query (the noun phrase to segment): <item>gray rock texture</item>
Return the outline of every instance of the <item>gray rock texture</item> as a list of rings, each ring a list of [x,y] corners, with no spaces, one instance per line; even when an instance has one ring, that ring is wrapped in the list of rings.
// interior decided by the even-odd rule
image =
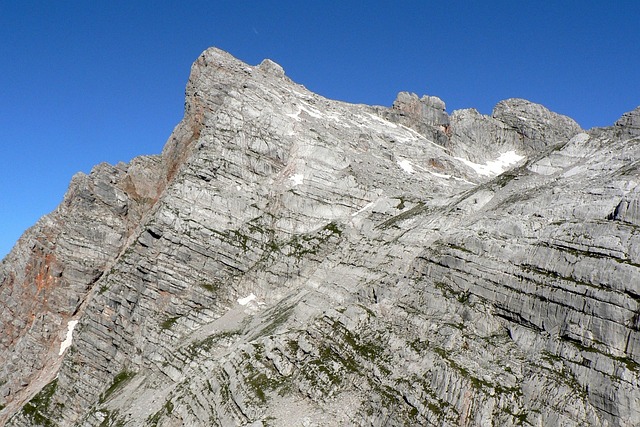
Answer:
[[[618,128],[623,137],[635,137],[640,135],[640,107],[638,107],[630,112],[624,114],[615,124],[616,128]]]
[[[62,205],[27,231],[0,266],[1,335],[0,422],[13,426],[179,426],[183,425],[360,426],[428,425],[439,426],[634,426],[640,424],[640,249],[638,109],[623,116],[614,126],[585,132],[570,119],[521,99],[501,101],[489,117],[468,109],[447,114],[441,99],[401,93],[391,108],[347,104],[322,98],[288,79],[281,67],[267,59],[254,68],[213,47],[195,61],[186,89],[185,114],[159,156],[138,158],[127,165],[98,165],[90,175],[75,177]],[[70,321],[77,320],[70,348],[61,345],[69,336]]]

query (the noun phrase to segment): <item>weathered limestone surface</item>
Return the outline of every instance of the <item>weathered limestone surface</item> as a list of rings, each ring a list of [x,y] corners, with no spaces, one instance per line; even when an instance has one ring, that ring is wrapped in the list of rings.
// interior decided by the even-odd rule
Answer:
[[[500,102],[490,117],[468,109],[447,114],[440,98],[401,93],[391,108],[352,105],[324,99],[289,80],[280,66],[268,60],[252,67],[213,47],[194,62],[186,91],[185,115],[159,156],[135,159],[130,165],[100,165],[88,176],[75,177],[62,205],[26,233],[0,267],[1,343],[0,421],[12,426],[221,425],[332,426],[355,425],[514,426],[518,425],[597,426],[634,426],[640,424],[640,253],[638,110],[624,115],[613,127],[584,132],[574,121],[528,101],[513,99]],[[78,320],[71,347],[59,356],[69,320]],[[507,170],[494,168],[491,162],[512,151]]]
[[[452,113],[449,131],[450,137],[447,146],[453,154],[480,163],[495,159],[501,153],[513,150],[528,156],[534,156],[539,154],[547,148],[556,144],[566,142],[573,136],[582,131],[579,125],[571,119],[548,110],[544,106],[520,99],[508,99],[497,104],[490,117],[482,115],[473,109],[459,110]]]
[[[630,112],[626,113],[615,123],[615,127],[619,130],[623,137],[635,137],[640,135],[640,107],[638,107]]]

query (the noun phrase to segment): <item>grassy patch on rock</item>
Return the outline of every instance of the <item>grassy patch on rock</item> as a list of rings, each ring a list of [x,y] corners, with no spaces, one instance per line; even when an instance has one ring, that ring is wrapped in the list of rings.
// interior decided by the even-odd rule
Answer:
[[[99,402],[103,403],[113,395],[113,393],[122,387],[127,383],[135,376],[135,372],[128,371],[125,369],[119,373],[115,376],[111,385],[100,397]]]
[[[22,414],[31,421],[32,425],[38,425],[48,427],[54,427],[56,424],[50,420],[50,418],[46,415],[49,414],[51,399],[57,388],[58,380],[55,379],[48,384],[26,404],[22,407]]]

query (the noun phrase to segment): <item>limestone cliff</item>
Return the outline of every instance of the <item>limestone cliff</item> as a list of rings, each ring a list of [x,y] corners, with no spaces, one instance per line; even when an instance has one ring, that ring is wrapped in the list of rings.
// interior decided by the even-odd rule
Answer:
[[[61,206],[28,230],[0,266],[0,406],[0,422],[13,426],[350,425],[517,426],[634,426],[640,424],[640,164],[639,109],[626,114],[612,127],[583,131],[573,120],[521,99],[502,100],[489,117],[468,109],[447,114],[443,101],[401,92],[391,108],[348,104],[324,99],[288,79],[281,67],[267,59],[254,68],[212,47],[194,62],[186,91],[185,115],[159,156],[134,159],[129,165],[98,165],[89,176],[76,175]]]

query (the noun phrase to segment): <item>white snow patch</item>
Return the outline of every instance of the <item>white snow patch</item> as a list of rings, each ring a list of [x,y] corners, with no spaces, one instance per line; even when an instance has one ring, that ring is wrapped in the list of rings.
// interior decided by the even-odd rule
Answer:
[[[459,157],[454,157],[476,171],[479,175],[492,176],[498,175],[506,171],[511,166],[524,159],[524,156],[520,156],[513,150],[501,154],[496,160],[490,161],[483,165],[475,163]]]
[[[307,105],[306,107],[300,107],[300,108],[311,116],[317,118],[322,118],[326,116],[320,111],[312,107]]]
[[[446,174],[443,174],[427,170],[428,173],[439,178],[446,179],[455,179],[453,180],[464,182],[472,185],[476,185],[476,184],[465,179],[450,175]]]
[[[410,174],[414,172],[414,170],[409,160],[401,160],[401,161],[397,161],[398,165],[404,170],[408,173]]]
[[[372,202],[370,202],[362,208],[356,212],[351,214],[352,217],[354,217],[363,212],[374,205],[374,203]]]
[[[391,133],[390,136],[394,138],[398,141],[404,143],[412,143],[416,142],[423,143],[428,143],[440,151],[445,151],[445,148],[426,138],[422,135],[414,130],[404,125],[400,125],[395,133]]]
[[[430,171],[428,171],[430,174],[440,178],[448,179],[451,178],[451,175],[438,173]]]
[[[291,89],[289,91],[301,98],[304,99],[310,99],[309,93],[303,93],[299,91]]]
[[[62,342],[60,346],[59,355],[62,355],[65,351],[66,349],[72,345],[73,333],[73,331],[78,322],[78,320],[70,320],[68,323],[68,327],[66,339]]]
[[[374,120],[376,121],[392,128],[397,128],[397,125],[376,115],[371,113],[365,113]]]
[[[255,300],[257,298],[255,294],[251,293],[251,294],[244,298],[241,298],[237,299],[238,303],[243,306],[244,306]]]
[[[285,115],[290,117],[297,121],[301,121],[301,119],[299,116],[302,110],[299,106],[295,106],[297,107],[297,111],[294,113],[285,113]]]
[[[340,113],[335,111],[332,111],[325,116],[330,119],[344,127],[349,128],[353,127],[344,120],[344,116]]]
[[[302,174],[295,174],[288,178],[292,181],[292,185],[295,186],[300,185],[303,183],[304,179],[304,175]]]

